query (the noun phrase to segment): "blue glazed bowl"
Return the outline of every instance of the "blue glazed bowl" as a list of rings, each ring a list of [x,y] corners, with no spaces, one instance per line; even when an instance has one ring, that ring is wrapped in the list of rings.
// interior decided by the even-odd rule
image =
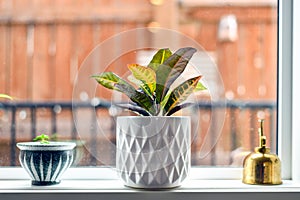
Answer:
[[[39,142],[22,142],[17,144],[17,146],[20,150],[19,158],[21,165],[27,172],[30,176],[32,180],[32,185],[52,185],[60,183],[60,179],[63,173],[70,167],[73,162],[73,150],[76,145],[75,143],[67,142],[51,142],[48,144],[42,144]]]

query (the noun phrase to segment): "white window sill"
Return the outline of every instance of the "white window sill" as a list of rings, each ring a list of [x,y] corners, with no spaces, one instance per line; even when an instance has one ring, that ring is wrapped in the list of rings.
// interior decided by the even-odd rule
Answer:
[[[1,168],[0,173],[1,177],[0,182],[0,199],[20,199],[21,195],[23,200],[28,199],[53,199],[57,200],[62,199],[82,200],[95,199],[144,199],[170,199],[174,200],[181,199],[201,199],[232,199],[236,198],[245,200],[250,199],[300,199],[300,182],[288,180],[284,180],[282,185],[267,186],[251,185],[242,184],[240,175],[242,169],[228,169],[192,168],[190,178],[183,182],[182,186],[171,190],[159,190],[155,191],[139,190],[126,187],[123,184],[118,178],[114,170],[102,168],[90,168],[82,169],[70,168],[64,176],[62,181],[59,185],[47,186],[32,186],[28,176],[22,168]],[[222,180],[217,180],[222,175]],[[236,177],[233,181],[232,177]]]
[[[186,200],[191,199],[212,199],[216,200],[237,199],[250,200],[281,199],[295,199],[300,200],[300,183],[291,181],[285,180],[282,185],[272,186],[268,186],[248,185],[241,183],[241,180],[188,180],[183,183],[181,187],[170,190],[161,190],[151,191],[134,189],[126,187],[118,180],[63,180],[59,185],[49,186],[31,186],[30,180],[0,180],[0,199],[38,199],[64,200],[69,199],[75,200],[106,199],[141,199],[145,200],[150,199],[168,199],[177,200],[182,199]]]
[[[112,192],[116,193],[120,192],[125,193],[139,193],[144,192],[148,193],[153,191],[147,190],[136,189],[125,187],[120,180],[62,180],[61,184],[50,186],[31,186],[30,180],[0,180],[0,193],[37,193],[35,192],[44,193],[42,192],[51,193],[55,193],[59,192],[68,193],[87,193],[91,192],[102,193]],[[164,192],[168,193],[172,192],[176,193],[181,192],[187,193],[185,192],[300,192],[300,182],[296,182],[288,180],[284,180],[282,185],[277,185],[268,186],[254,185],[250,185],[244,184],[239,180],[187,180],[179,187],[174,189],[166,190],[157,190],[153,192]]]

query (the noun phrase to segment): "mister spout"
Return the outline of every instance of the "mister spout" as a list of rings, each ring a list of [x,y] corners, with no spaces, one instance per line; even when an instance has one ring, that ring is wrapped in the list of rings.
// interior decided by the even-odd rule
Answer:
[[[258,121],[260,124],[260,126],[258,130],[259,136],[259,146],[258,148],[259,152],[264,153],[265,153],[267,149],[266,146],[266,136],[264,134],[264,119],[259,119]]]

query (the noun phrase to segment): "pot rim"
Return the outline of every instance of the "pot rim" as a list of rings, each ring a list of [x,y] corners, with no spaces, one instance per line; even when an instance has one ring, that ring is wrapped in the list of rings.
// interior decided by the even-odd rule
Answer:
[[[49,144],[42,144],[39,142],[20,142],[15,145],[21,150],[30,150],[47,151],[58,151],[71,150],[75,148],[76,144],[73,142],[51,142],[50,140]]]
[[[180,130],[176,130],[180,127],[187,130],[183,132],[190,134],[191,120],[191,116],[120,116],[122,117],[117,117],[116,122],[116,132],[117,136],[124,135],[129,136],[135,138],[143,138],[141,139],[150,138],[163,134],[165,135],[167,130],[167,132],[172,130],[174,135],[176,133]]]
[[[176,119],[181,118],[192,118],[189,116],[117,116],[117,118],[172,118]]]

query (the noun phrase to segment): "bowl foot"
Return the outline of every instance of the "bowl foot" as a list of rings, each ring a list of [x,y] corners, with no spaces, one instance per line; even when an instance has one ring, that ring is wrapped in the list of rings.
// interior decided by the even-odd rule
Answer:
[[[32,180],[32,185],[39,186],[46,186],[55,185],[60,183],[60,181],[38,181]]]
[[[151,186],[153,187],[145,186],[132,186],[125,184],[124,185],[124,186],[130,188],[138,190],[145,190],[160,191],[166,191],[175,189],[180,187],[180,185],[172,186],[167,186],[169,187],[163,186],[157,186],[155,187]]]

